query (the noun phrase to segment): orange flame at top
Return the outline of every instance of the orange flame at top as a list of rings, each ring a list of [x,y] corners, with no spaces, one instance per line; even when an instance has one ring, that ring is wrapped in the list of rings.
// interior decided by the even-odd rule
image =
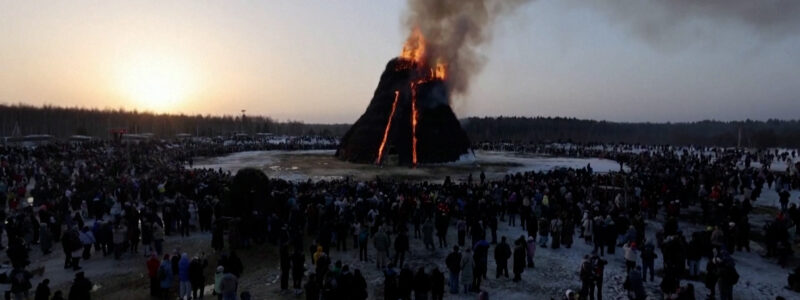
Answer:
[[[415,27],[412,31],[407,39],[402,52],[401,57],[412,62],[420,64],[424,63],[425,59],[426,42],[424,37],[419,29]]]
[[[430,65],[428,61],[430,55],[427,51],[427,47],[426,40],[419,28],[415,27],[411,32],[405,43],[400,57],[410,62],[424,72],[428,72],[422,77],[427,77],[425,81],[437,79],[440,80],[447,80],[447,63],[442,59],[437,57],[435,60],[435,64]],[[400,68],[406,69],[412,66],[404,65]]]

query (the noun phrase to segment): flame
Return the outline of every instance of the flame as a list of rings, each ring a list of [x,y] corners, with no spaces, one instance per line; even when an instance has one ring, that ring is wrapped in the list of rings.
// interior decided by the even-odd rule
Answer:
[[[376,159],[376,164],[380,164],[382,160],[383,153],[390,129],[392,120],[396,109],[399,97],[399,91],[395,90],[395,98],[393,102],[391,112],[386,125],[382,141],[379,147],[378,151],[378,155]]]
[[[419,64],[423,64],[425,60],[426,41],[419,28],[415,27],[412,31],[407,39],[402,51],[401,57],[405,59]]]
[[[432,80],[447,80],[447,63],[440,58],[435,58],[435,64],[430,65],[428,61],[430,53],[426,52],[427,49],[425,37],[417,26],[411,32],[405,43],[400,57],[404,59],[407,63],[400,63],[396,69],[401,70],[415,68],[419,69],[421,80],[425,82]]]
[[[412,136],[412,166],[416,167],[418,162],[417,151],[417,138],[416,129],[418,122],[419,113],[416,106],[417,100],[417,89],[418,85],[435,80],[446,80],[448,64],[442,59],[437,57],[431,61],[436,63],[430,64],[431,54],[426,52],[426,41],[422,33],[419,28],[415,27],[411,32],[405,43],[400,57],[404,60],[396,66],[397,70],[402,70],[417,69],[416,78],[412,80],[410,84],[411,96],[411,114]],[[384,135],[384,141],[381,145],[376,163],[380,162],[384,145],[389,129],[388,123]],[[392,116],[394,113],[394,107],[393,105]]]
[[[416,99],[417,101],[416,92],[416,85],[413,81],[411,84],[412,102],[411,101],[412,109],[412,117],[411,115],[412,123],[412,166],[416,168],[417,162],[417,137],[416,132],[418,112],[416,108]]]
[[[445,63],[441,62],[441,60],[437,60],[435,67],[431,73],[434,79],[445,80],[447,79],[447,67]]]

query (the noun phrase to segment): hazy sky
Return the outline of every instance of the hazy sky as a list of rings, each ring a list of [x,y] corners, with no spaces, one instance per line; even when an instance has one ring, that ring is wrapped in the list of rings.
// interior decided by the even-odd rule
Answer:
[[[0,0],[0,103],[45,104],[207,114],[236,114],[242,109],[281,120],[292,119],[310,122],[353,122],[364,112],[387,60],[399,54],[409,29],[404,26],[405,1],[139,1],[128,3],[112,1],[24,1]],[[800,118],[800,20],[800,10],[794,5],[754,11],[745,1],[732,0],[722,9],[676,2],[684,6],[664,8],[654,4],[623,6],[576,0],[539,0],[524,6],[495,24],[493,42],[482,50],[487,61],[482,72],[473,78],[468,94],[453,101],[459,117],[491,115],[562,116],[623,121],[671,121]],[[752,3],[780,3],[785,1],[769,0]]]

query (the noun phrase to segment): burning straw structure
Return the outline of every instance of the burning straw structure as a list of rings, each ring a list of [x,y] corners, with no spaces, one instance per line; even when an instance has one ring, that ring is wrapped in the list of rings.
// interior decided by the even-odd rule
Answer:
[[[353,162],[383,164],[390,155],[397,155],[398,164],[415,166],[419,163],[433,163],[454,161],[469,151],[470,143],[467,136],[449,105],[449,94],[446,84],[446,76],[443,66],[430,68],[425,64],[403,57],[399,57],[390,61],[382,75],[374,95],[366,111],[343,137],[336,155],[340,159]]]
[[[401,56],[389,62],[367,110],[343,137],[336,155],[340,159],[353,162],[382,164],[395,155],[399,164],[415,166],[419,163],[434,163],[454,161],[469,151],[469,140],[450,107],[451,95],[466,93],[470,78],[479,72],[484,61],[478,49],[491,40],[491,26],[498,17],[513,11],[517,7],[532,0],[408,0],[409,11],[406,22],[410,30],[410,34],[403,48]]]

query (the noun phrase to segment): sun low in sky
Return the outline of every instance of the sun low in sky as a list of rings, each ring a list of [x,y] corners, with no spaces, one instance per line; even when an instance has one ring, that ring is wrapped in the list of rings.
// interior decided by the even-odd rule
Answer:
[[[168,111],[174,111],[180,109],[188,98],[195,95],[197,90],[197,83],[196,74],[192,71],[192,67],[185,62],[181,58],[155,54],[137,53],[120,62],[116,76],[118,92],[120,96],[136,107],[146,110],[159,112]]]

